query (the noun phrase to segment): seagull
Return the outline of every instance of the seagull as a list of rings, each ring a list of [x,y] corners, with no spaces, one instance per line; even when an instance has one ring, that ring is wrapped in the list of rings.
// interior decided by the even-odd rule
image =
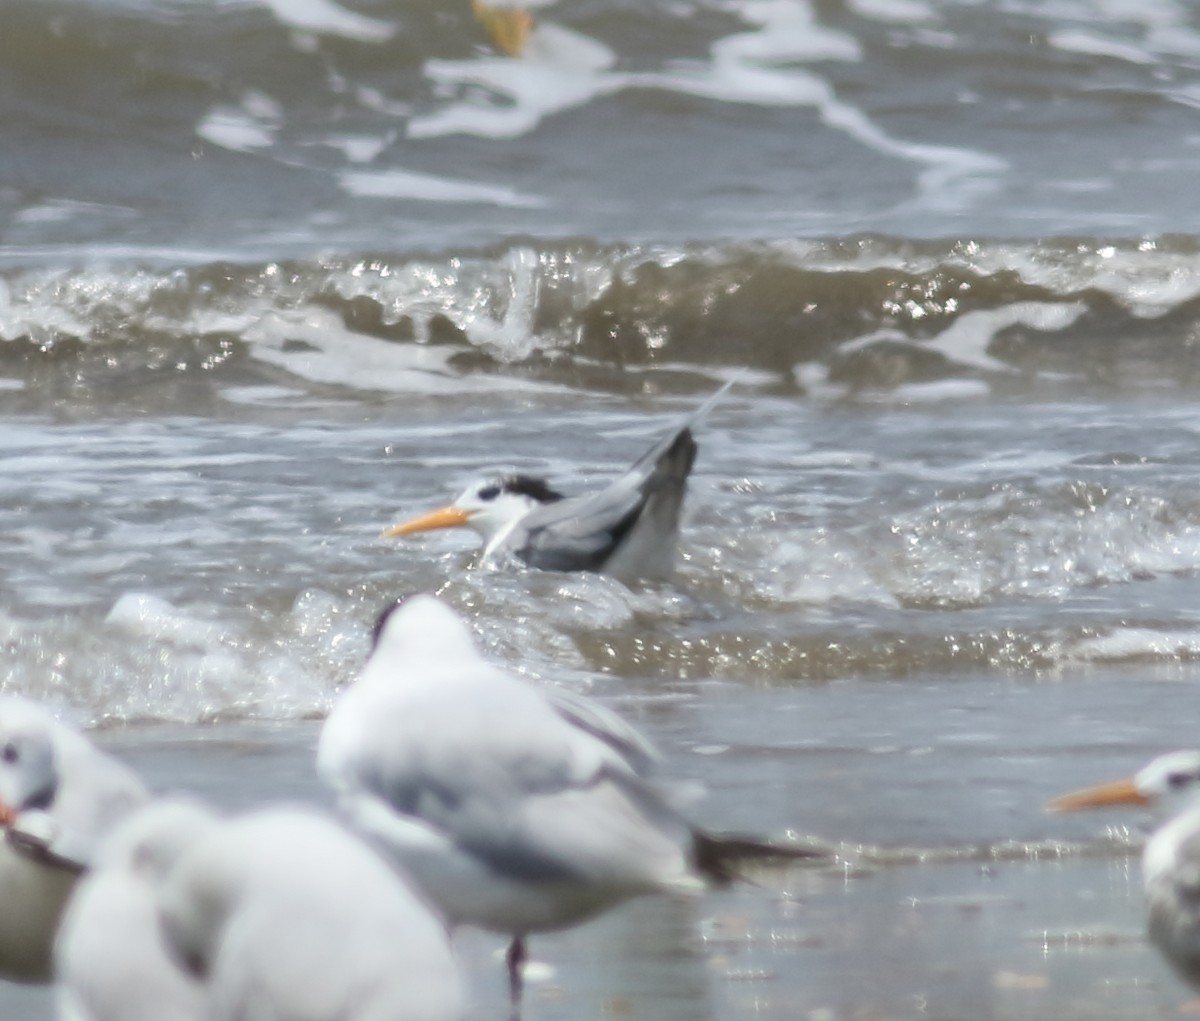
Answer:
[[[463,984],[444,923],[373,849],[334,819],[310,807],[272,806],[219,822],[179,858],[158,891],[158,915],[168,946],[205,988],[205,1021],[397,1021],[460,1021],[466,1011]]]
[[[1064,795],[1047,804],[1048,811],[1061,812],[1118,805],[1147,805],[1159,807],[1169,818],[1149,836],[1143,851],[1142,868],[1151,940],[1185,981],[1200,989],[1200,751],[1177,751],[1156,758],[1134,776]]]
[[[463,619],[434,596],[416,595],[387,608],[376,625],[373,650],[358,680],[338,697],[323,727],[318,746],[318,770],[352,824],[376,841],[418,883],[451,924],[470,924],[511,936],[507,959],[512,1016],[519,1016],[526,935],[576,925],[634,896],[653,893],[693,894],[733,879],[735,859],[758,856],[818,857],[816,850],[708,835],[691,825],[676,805],[677,797],[647,777],[658,756],[651,744],[616,714],[581,696],[547,692],[483,659]]]
[[[103,843],[92,870],[83,879],[65,910],[53,951],[59,1015],[62,1021],[205,1021],[205,991],[198,978],[186,971],[169,946],[158,918],[158,893],[174,865],[218,822],[215,813],[202,803],[179,799],[161,799],[127,816]]]
[[[5,832],[0,844],[0,978],[33,983],[48,982],[52,975],[52,946],[62,910],[82,871],[89,866],[104,834],[121,818],[147,800],[146,788],[134,773],[35,702],[14,696],[0,696],[0,824]]]
[[[386,529],[382,537],[394,538],[437,529],[467,526],[483,538],[485,561],[506,555],[514,557],[531,567],[553,571],[588,571],[609,575],[623,581],[666,578],[673,570],[681,506],[698,447],[691,430],[737,379],[727,382],[680,426],[656,444],[620,477],[595,494],[566,498],[543,479],[523,474],[499,474],[473,482],[452,504]]]

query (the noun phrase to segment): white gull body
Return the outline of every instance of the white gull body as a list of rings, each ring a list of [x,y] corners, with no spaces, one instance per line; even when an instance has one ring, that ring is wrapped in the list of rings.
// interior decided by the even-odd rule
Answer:
[[[391,1021],[459,1021],[465,1010],[463,985],[443,921],[369,846],[334,820],[310,808],[268,808],[223,822],[205,835],[171,870],[159,894],[160,915],[169,945],[205,986],[206,1021]]]
[[[153,803],[127,817],[105,842],[90,873],[81,882],[65,913],[55,946],[55,967],[59,1021],[205,1021],[205,990],[198,978],[188,972],[168,944],[159,917],[159,891],[173,867],[217,823],[215,814],[202,805],[190,801],[166,800]]]
[[[1120,805],[1152,805],[1167,819],[1151,833],[1143,850],[1142,865],[1149,934],[1153,942],[1182,978],[1200,990],[1200,751],[1178,751],[1158,757],[1132,777],[1065,795],[1047,806],[1054,812]]]
[[[139,778],[122,763],[95,747],[86,737],[60,721],[39,704],[12,695],[0,697],[0,816],[5,824],[0,854],[0,978],[28,982],[47,982],[52,975],[52,947],[62,910],[82,871],[90,865],[104,836],[123,817],[146,801],[147,791]]]
[[[414,596],[385,613],[377,627],[375,647],[358,680],[340,695],[324,726],[317,751],[319,772],[337,794],[341,808],[361,831],[373,837],[414,878],[452,923],[468,923],[513,936],[509,964],[514,1006],[519,1000],[524,936],[575,924],[636,895],[651,893],[694,893],[731,876],[722,840],[695,830],[645,774],[655,755],[646,741],[614,714],[585,698],[548,693],[488,662],[478,653],[466,624],[447,606],[430,596]]]

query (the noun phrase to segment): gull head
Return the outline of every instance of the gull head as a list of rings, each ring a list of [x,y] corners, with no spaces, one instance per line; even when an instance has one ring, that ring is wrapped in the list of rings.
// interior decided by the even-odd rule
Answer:
[[[398,600],[384,609],[374,625],[371,652],[367,667],[368,672],[377,667],[387,670],[399,664],[409,665],[419,660],[435,663],[477,657],[472,631],[455,611],[434,596],[419,594]]]
[[[563,499],[562,495],[551,488],[544,479],[521,474],[506,474],[480,479],[470,485],[451,504],[387,529],[382,535],[388,538],[410,535],[431,530],[466,526],[477,532],[488,545],[508,532],[519,521],[534,509]]]
[[[50,808],[56,795],[59,781],[57,757],[53,733],[54,721],[34,709],[15,702],[5,702],[0,710],[0,824],[10,825],[22,811],[34,809],[44,810]]]

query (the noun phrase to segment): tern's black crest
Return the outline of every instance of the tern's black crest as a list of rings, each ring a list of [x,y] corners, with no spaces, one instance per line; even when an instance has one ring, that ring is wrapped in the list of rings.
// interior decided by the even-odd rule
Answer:
[[[549,504],[565,499],[564,495],[550,488],[545,479],[520,474],[505,476],[501,481],[501,485],[504,491],[514,494],[526,496],[542,504]]]

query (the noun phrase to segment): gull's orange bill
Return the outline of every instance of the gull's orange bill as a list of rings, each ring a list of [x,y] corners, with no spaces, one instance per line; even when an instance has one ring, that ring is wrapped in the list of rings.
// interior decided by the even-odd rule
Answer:
[[[1147,805],[1151,800],[1137,789],[1131,777],[1118,780],[1068,793],[1052,800],[1044,807],[1047,812],[1064,812],[1121,805]]]

